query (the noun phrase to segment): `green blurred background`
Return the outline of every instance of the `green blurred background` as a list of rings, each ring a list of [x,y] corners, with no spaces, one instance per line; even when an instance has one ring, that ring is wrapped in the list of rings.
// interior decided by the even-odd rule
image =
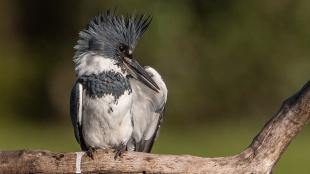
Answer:
[[[91,17],[107,9],[118,9],[119,13],[143,12],[154,15],[152,24],[140,42],[135,52],[141,64],[155,67],[163,75],[169,90],[166,117],[161,131],[161,135],[154,147],[154,153],[187,154],[212,157],[236,154],[245,148],[268,119],[277,111],[283,100],[293,94],[310,78],[309,60],[310,50],[310,0],[282,0],[278,1],[262,0],[224,0],[188,1],[184,0],[172,1],[140,1],[66,0],[43,1],[3,0],[0,3],[0,50],[1,54],[0,73],[0,150],[31,149],[46,149],[56,151],[78,151],[79,147],[74,138],[69,115],[69,94],[75,77],[72,59],[73,55],[73,47],[77,41],[78,33],[88,22]],[[275,168],[274,173],[287,174],[293,173],[310,174],[309,160],[310,130],[308,125],[297,137],[289,147]]]

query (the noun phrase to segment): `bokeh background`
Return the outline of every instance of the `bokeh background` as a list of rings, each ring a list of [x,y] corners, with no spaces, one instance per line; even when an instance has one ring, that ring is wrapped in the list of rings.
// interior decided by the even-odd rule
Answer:
[[[154,147],[154,153],[187,154],[212,157],[236,154],[245,148],[264,124],[278,110],[282,101],[298,90],[310,77],[310,0],[283,0],[279,1],[261,0],[222,0],[188,1],[184,0],[166,1],[140,1],[66,0],[43,1],[3,0],[0,3],[0,141],[0,150],[33,149],[44,149],[56,151],[78,151],[79,147],[74,138],[69,115],[69,95],[75,77],[72,59],[74,46],[78,38],[78,33],[88,22],[91,17],[107,9],[116,9],[121,13],[141,12],[152,14],[154,18],[150,27],[140,42],[135,52],[141,64],[155,67],[162,75],[167,84],[169,92],[165,121],[162,127],[161,135]],[[308,125],[294,140],[275,168],[274,173],[287,174],[293,173],[310,174],[309,160],[310,130]]]

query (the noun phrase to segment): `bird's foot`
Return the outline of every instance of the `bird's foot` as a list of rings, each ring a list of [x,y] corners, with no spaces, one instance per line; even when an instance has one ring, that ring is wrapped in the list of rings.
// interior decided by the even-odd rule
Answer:
[[[93,161],[94,159],[94,154],[96,151],[96,149],[92,147],[88,147],[90,148],[86,151],[86,153]]]
[[[122,144],[120,146],[119,145],[115,151],[115,155],[114,158],[116,161],[117,157],[122,157],[124,152],[126,151],[126,145]]]

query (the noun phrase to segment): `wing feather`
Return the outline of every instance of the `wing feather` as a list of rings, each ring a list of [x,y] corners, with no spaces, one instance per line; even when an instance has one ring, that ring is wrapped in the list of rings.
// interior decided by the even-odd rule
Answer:
[[[75,137],[77,141],[80,145],[82,150],[86,151],[87,149],[87,148],[84,141],[82,131],[82,110],[83,90],[83,86],[78,82],[76,82],[71,91],[70,100],[70,113],[72,124],[74,129]]]
[[[156,83],[160,87],[160,91],[158,93],[149,88],[139,81],[134,79],[130,81],[133,91],[133,96],[134,100],[132,110],[134,130],[133,131],[132,137],[129,144],[129,149],[134,149],[135,151],[146,152],[151,152],[154,143],[159,134],[160,126],[163,121],[164,110],[167,98],[167,89],[165,84],[161,77],[157,71],[150,67],[146,67],[145,69],[151,76]]]
[[[156,125],[156,129],[153,132],[152,136],[148,138],[143,139],[140,143],[139,147],[139,151],[144,152],[150,153],[152,149],[153,145],[155,141],[158,137],[160,133],[160,128],[162,121],[163,123],[163,119],[164,111],[166,109],[163,108],[160,112],[159,114],[158,112],[159,116],[158,121]]]

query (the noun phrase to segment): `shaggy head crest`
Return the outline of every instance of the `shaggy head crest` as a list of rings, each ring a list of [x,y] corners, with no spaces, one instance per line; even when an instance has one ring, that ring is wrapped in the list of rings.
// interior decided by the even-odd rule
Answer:
[[[137,16],[136,14],[123,16],[124,15],[118,15],[113,12],[107,11],[107,12],[94,17],[89,23],[85,29],[79,33],[79,39],[76,46],[74,47],[75,51],[75,60],[81,55],[88,52],[94,52],[97,54],[110,58],[116,58],[118,50],[120,45],[124,45],[132,50],[133,50],[137,44],[137,42],[146,30],[150,24],[152,19],[151,16],[142,14]]]

